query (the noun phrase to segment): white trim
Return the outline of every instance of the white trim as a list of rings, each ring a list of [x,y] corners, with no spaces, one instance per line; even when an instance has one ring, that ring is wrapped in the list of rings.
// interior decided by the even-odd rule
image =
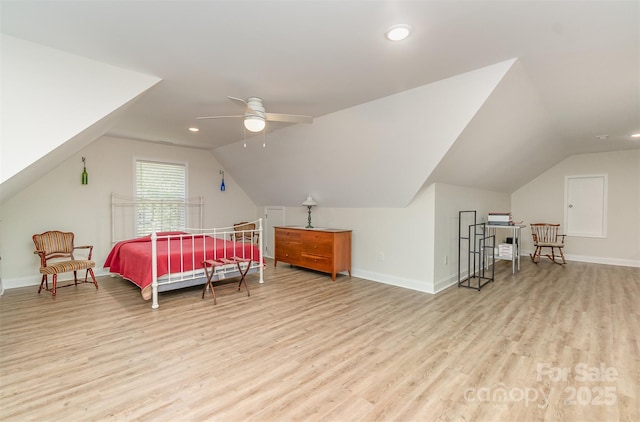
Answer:
[[[272,230],[274,226],[271,222],[268,217],[269,210],[281,211],[282,217],[282,225],[286,227],[286,207],[282,206],[264,206],[263,211],[264,223],[264,232],[265,246],[271,246],[271,249],[268,250],[268,255],[265,251],[263,256],[273,259],[275,254],[275,235],[272,241],[272,245],[266,245],[267,235],[267,231],[271,228]],[[273,230],[269,231],[273,234]]]
[[[138,192],[138,162],[152,163],[169,166],[180,166],[184,167],[184,201],[187,202],[190,200],[189,195],[189,161],[183,161],[152,158],[146,158],[138,156],[133,156],[133,183],[132,187],[133,191],[133,198],[139,199]],[[184,220],[185,227],[193,227],[193,223],[189,221],[189,217],[187,213],[185,213],[185,222]],[[134,233],[138,236],[138,223],[137,219],[134,219]],[[160,230],[161,228],[156,227],[155,229]]]
[[[403,278],[380,273],[354,269],[351,274],[356,277],[372,281],[404,288],[431,294],[435,293],[432,289],[428,288],[428,283],[422,280]]]
[[[565,259],[568,261],[591,263],[617,266],[636,267],[640,268],[640,260],[620,259],[616,258],[604,257],[598,257],[575,255],[565,254]]]
[[[452,286],[457,285],[458,281],[457,278],[457,274],[453,274],[448,277],[435,282],[435,294],[439,293]],[[463,280],[467,278],[467,274],[462,274],[462,278]]]
[[[4,289],[9,289],[25,287],[38,286],[41,281],[41,275],[37,273],[38,269],[36,268],[36,273],[34,276],[30,276],[7,279],[3,279]],[[106,276],[110,274],[108,270],[104,268],[100,269],[96,267],[94,269],[94,275],[97,277]],[[59,276],[58,279],[59,282],[67,282],[73,280],[71,272]]]
[[[352,276],[372,281],[404,288],[431,294],[436,294],[456,284],[458,279],[456,274],[450,276],[437,282],[435,290],[425,289],[425,282],[419,280],[402,278],[380,273],[360,270],[352,270]],[[608,265],[640,268],[640,260],[634,260],[603,257],[596,257],[576,255],[564,255],[567,261],[581,262]],[[41,279],[38,275],[34,277],[23,277],[3,280],[4,289],[9,289],[39,285]],[[106,276],[111,274],[108,270],[102,269],[94,268],[94,272],[96,277]],[[528,257],[532,251],[523,251],[521,257]],[[60,278],[60,282],[69,280]]]
[[[564,254],[566,261],[582,262],[589,263],[618,266],[632,267],[636,267],[640,268],[640,260],[624,259],[608,257],[588,256],[568,254]],[[534,252],[530,250],[527,251],[523,250],[521,256],[522,257],[526,256],[528,257]]]

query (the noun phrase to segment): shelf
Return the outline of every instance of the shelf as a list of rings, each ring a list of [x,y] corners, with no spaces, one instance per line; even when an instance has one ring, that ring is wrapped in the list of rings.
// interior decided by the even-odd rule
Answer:
[[[479,291],[483,286],[490,282],[494,281],[495,247],[495,234],[490,234],[486,223],[477,223],[477,213],[474,209],[473,211],[459,211],[458,250],[458,287],[462,287],[474,289]],[[466,278],[462,279],[462,270],[461,266],[463,245],[466,251],[467,259]],[[463,235],[463,226],[467,226],[467,233]],[[466,215],[465,223],[463,225],[463,219]]]

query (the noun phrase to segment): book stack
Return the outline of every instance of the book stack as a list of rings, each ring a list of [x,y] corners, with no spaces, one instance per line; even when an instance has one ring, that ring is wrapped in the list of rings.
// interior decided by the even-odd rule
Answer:
[[[488,225],[504,225],[506,226],[513,225],[512,217],[510,212],[490,212],[488,215]]]

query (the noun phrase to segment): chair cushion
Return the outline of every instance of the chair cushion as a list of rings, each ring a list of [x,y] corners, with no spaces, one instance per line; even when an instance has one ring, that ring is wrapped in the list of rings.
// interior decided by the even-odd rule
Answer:
[[[564,246],[564,243],[554,242],[538,242],[534,245],[542,247],[558,247],[560,248]]]
[[[71,260],[67,261],[61,261],[49,264],[45,267],[40,267],[40,273],[45,274],[55,274],[86,269],[95,267],[95,262],[88,260]]]

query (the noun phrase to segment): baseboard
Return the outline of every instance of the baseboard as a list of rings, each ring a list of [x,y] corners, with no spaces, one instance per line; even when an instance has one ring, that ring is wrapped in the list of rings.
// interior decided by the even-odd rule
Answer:
[[[3,279],[4,289],[10,289],[24,287],[35,286],[39,286],[41,279],[41,274],[37,274],[33,276],[15,278]],[[59,276],[58,279],[59,282],[66,282],[74,280],[71,272]],[[111,273],[106,269],[100,269],[94,268],[94,275],[97,277],[108,275]],[[51,277],[49,280],[51,281]]]
[[[605,257],[587,256],[568,254],[565,253],[565,260],[569,261],[591,263],[607,265],[619,266],[632,267],[640,267],[640,260],[624,259]],[[524,251],[523,249],[521,257],[525,256],[528,257],[534,252],[532,251]]]
[[[640,260],[629,260],[604,257],[597,257],[565,254],[565,258],[567,261],[591,263],[606,265],[633,267],[640,267]],[[434,292],[436,294],[444,290],[453,285],[457,284],[458,278],[456,273],[436,282]],[[530,259],[530,255],[534,251],[526,251],[522,251],[521,259]],[[467,279],[467,274],[465,273],[460,275],[463,280]]]
[[[426,282],[422,280],[404,278],[382,273],[353,269],[352,274],[357,277],[386,284],[432,294],[438,293],[457,283],[457,274],[451,275],[443,279],[436,281],[434,288],[429,287]],[[634,260],[565,254],[565,260],[570,261],[592,263],[598,264],[619,266],[634,267],[640,268],[640,260]],[[3,278],[0,295],[7,289],[9,289],[32,286],[38,286],[41,280],[40,274],[34,276],[14,278]],[[106,269],[93,269],[96,277],[108,275],[111,273]],[[529,257],[532,251],[523,251],[521,257]],[[64,278],[58,278],[62,282],[72,280],[70,272],[69,276]]]
[[[453,274],[446,278],[435,282],[435,292],[436,294],[441,292],[446,289],[454,285],[457,285],[458,281],[458,277],[457,274]],[[464,279],[468,278],[467,277],[466,273],[462,275],[463,280]]]
[[[356,270],[352,270],[352,275],[361,278],[373,281],[404,288],[431,294],[435,293],[427,284],[425,281],[421,280],[398,277],[387,274],[380,273],[362,270]]]
[[[640,267],[640,260],[616,259],[618,258],[600,257],[585,256],[565,254],[565,260],[570,261],[592,263],[617,266],[636,267]]]

